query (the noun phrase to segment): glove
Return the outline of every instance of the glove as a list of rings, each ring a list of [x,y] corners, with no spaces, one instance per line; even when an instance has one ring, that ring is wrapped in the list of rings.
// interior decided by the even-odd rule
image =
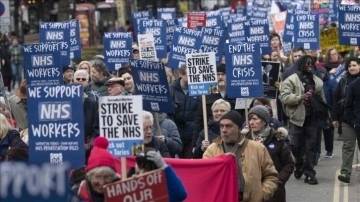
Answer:
[[[163,159],[159,151],[155,152],[156,151],[148,151],[146,154],[147,160],[151,161],[159,168],[163,169],[167,167],[168,166]]]

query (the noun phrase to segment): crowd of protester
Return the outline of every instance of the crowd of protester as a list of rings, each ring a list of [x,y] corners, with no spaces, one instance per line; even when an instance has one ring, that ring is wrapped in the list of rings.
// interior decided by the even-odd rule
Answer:
[[[155,149],[147,154],[154,162],[157,168],[168,168],[161,158],[210,158],[226,153],[232,153],[237,159],[239,178],[239,197],[244,201],[286,201],[285,186],[292,173],[297,180],[305,175],[304,182],[313,185],[318,184],[315,168],[321,157],[321,152],[325,149],[325,157],[330,159],[335,155],[343,156],[339,180],[346,183],[350,183],[356,141],[360,144],[360,106],[357,101],[360,95],[357,90],[360,72],[360,51],[358,46],[349,52],[340,52],[335,48],[331,48],[325,53],[317,51],[306,51],[301,47],[294,47],[291,52],[283,52],[280,36],[274,33],[270,36],[272,50],[270,54],[261,56],[263,61],[272,61],[281,63],[280,76],[274,85],[278,90],[278,98],[273,100],[264,97],[254,98],[247,113],[242,109],[235,109],[236,99],[229,98],[226,93],[226,65],[222,63],[217,65],[217,85],[206,98],[208,139],[204,138],[203,111],[200,96],[189,96],[186,64],[175,70],[166,67],[166,72],[174,108],[174,114],[159,114],[157,118],[160,124],[155,123],[152,113],[144,111],[144,148]],[[99,124],[98,101],[101,96],[136,95],[136,89],[129,64],[115,72],[109,72],[105,63],[99,56],[90,61],[82,61],[78,64],[63,67],[64,84],[82,85],[84,90],[84,139],[86,159],[85,172],[89,180],[73,186],[82,198],[104,198],[100,187],[105,183],[120,180],[112,164],[95,163],[97,158],[111,158],[104,148],[99,148],[106,139],[99,140]],[[23,59],[18,41],[15,37],[11,39],[1,39],[1,58],[2,62],[1,72],[9,92],[18,85],[13,95],[8,98],[9,106],[0,102],[0,161],[11,160],[27,161],[28,157],[27,150],[28,134],[26,82],[23,78]],[[312,97],[316,95],[328,105],[328,116],[324,118],[316,114]],[[343,141],[342,154],[333,154],[333,143],[336,130]],[[334,74],[343,67],[345,72],[338,82]],[[105,175],[110,177],[100,183],[95,180],[97,175]],[[183,200],[187,193],[181,188],[179,197]],[[324,136],[325,148],[321,149],[321,136]],[[139,49],[133,48],[134,56],[138,57]],[[83,188],[86,184],[91,188],[89,193]],[[258,194],[257,190],[262,190],[262,194]],[[274,108],[271,102],[276,103]],[[249,160],[254,157],[256,161]]]

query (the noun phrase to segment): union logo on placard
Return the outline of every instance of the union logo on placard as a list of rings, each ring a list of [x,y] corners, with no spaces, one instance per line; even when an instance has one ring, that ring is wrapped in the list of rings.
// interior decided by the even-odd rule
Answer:
[[[249,88],[247,87],[241,87],[241,96],[249,96]]]

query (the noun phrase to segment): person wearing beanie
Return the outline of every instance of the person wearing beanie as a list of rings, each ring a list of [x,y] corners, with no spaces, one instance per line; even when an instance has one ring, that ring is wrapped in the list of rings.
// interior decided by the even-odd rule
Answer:
[[[279,174],[277,182],[277,189],[273,195],[268,201],[271,202],[285,202],[286,200],[285,184],[288,180],[292,174],[294,169],[294,161],[292,157],[291,151],[287,145],[286,140],[288,133],[286,129],[282,127],[280,127],[276,130],[270,127],[269,125],[271,118],[268,108],[266,106],[258,105],[251,108],[248,114],[249,126],[248,130],[244,129],[243,128],[242,132],[248,139],[256,141],[263,144],[267,149],[269,153],[277,171]]]
[[[283,127],[283,124],[277,119],[273,117],[273,112],[270,106],[271,106],[270,101],[268,98],[261,97],[259,98],[254,98],[251,103],[249,108],[252,108],[254,106],[261,105],[266,106],[270,114],[271,118],[268,124],[269,124],[270,127],[275,129],[275,130],[280,127]]]
[[[110,183],[120,180],[120,176],[116,172],[116,163],[115,159],[107,150],[109,144],[108,140],[104,137],[97,137],[94,141],[94,146],[90,154],[87,165],[85,168],[86,175],[84,180],[81,182],[79,187],[76,193],[77,193],[80,198],[88,202],[105,202],[104,191],[103,186]]]
[[[74,68],[70,65],[66,65],[68,66],[64,66],[63,69],[63,78],[64,84],[69,84],[73,83],[74,75]]]
[[[205,151],[202,158],[211,158],[227,153],[233,154],[237,158],[239,193],[239,201],[247,202],[258,201],[265,201],[269,200],[277,188],[278,174],[269,154],[264,145],[258,142],[247,139],[241,132],[241,130],[243,123],[243,118],[236,110],[231,110],[222,116],[220,120],[220,136],[216,138],[213,142]]]

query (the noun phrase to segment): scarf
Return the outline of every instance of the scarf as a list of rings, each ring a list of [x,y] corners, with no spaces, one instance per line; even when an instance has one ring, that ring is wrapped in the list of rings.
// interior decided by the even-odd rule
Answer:
[[[264,130],[254,133],[255,132],[251,132],[252,139],[258,142],[263,143],[267,138],[270,134],[271,129],[268,125]]]

